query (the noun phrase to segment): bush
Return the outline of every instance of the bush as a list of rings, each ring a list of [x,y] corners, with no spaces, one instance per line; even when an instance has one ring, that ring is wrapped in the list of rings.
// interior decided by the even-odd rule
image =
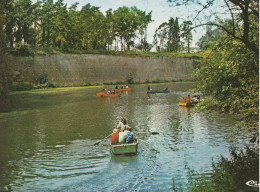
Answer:
[[[259,182],[259,154],[258,150],[254,149],[246,148],[246,150],[244,151],[237,152],[233,149],[230,150],[231,158],[230,160],[221,156],[221,159],[217,162],[212,162],[213,171],[210,176],[203,175],[197,176],[199,174],[195,174],[194,171],[190,171],[188,180],[187,189],[184,191],[181,185],[176,185],[173,179],[173,191],[182,191],[199,192],[203,191],[208,192],[213,192],[217,191],[226,192],[251,192],[258,191],[258,188],[250,187],[246,185],[246,182],[253,180]]]
[[[129,84],[133,84],[134,82],[132,73],[129,73],[127,79],[127,83]]]
[[[22,84],[12,85],[10,86],[10,90],[13,91],[22,91],[29,90],[33,89],[33,85],[29,84],[25,84],[21,83]]]

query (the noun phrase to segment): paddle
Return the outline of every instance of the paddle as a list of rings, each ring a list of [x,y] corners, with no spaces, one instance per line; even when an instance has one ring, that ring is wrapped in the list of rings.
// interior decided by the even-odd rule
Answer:
[[[134,132],[137,133],[149,133],[153,135],[158,135],[160,133],[156,132]]]
[[[98,145],[100,143],[104,140],[110,137],[112,135],[110,134],[108,135],[104,138],[100,140],[95,143],[94,144],[94,145]]]

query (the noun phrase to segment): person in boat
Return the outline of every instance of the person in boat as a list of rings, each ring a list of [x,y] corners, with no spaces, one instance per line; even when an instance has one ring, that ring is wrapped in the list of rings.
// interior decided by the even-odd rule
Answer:
[[[190,94],[189,96],[188,94],[186,101],[187,102],[191,102]]]
[[[136,139],[132,131],[132,128],[131,127],[127,127],[125,131],[124,132],[125,138],[125,142],[128,143],[134,143],[132,142],[136,141]]]
[[[114,129],[113,132],[110,137],[111,144],[117,144],[119,140],[119,129]]]
[[[117,92],[113,89],[111,92],[111,94],[115,94]]]
[[[116,85],[115,89],[118,89],[118,86]]]
[[[119,130],[123,132],[125,130],[126,130],[127,127],[128,127],[132,128],[128,125],[127,125],[126,118],[122,118],[120,122],[118,123],[117,128],[117,129],[121,129]]]
[[[186,100],[184,96],[182,99],[182,102],[186,102]]]

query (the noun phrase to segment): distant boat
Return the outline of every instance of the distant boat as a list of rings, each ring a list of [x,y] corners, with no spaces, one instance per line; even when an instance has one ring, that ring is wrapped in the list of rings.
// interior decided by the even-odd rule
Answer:
[[[125,91],[131,91],[131,88],[129,87],[127,88],[119,88],[114,90],[120,92]]]
[[[118,97],[119,95],[119,93],[108,93],[110,94],[106,93],[102,96],[105,97]]]
[[[115,144],[111,144],[111,152],[116,155],[129,154],[135,154],[137,153],[138,143],[138,139],[136,142],[132,143]]]
[[[159,93],[170,93],[170,90],[148,90],[147,92],[148,94]]]

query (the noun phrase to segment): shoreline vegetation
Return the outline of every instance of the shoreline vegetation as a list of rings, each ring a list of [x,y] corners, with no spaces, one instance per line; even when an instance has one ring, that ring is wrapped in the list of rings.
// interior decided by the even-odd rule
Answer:
[[[31,56],[38,55],[59,54],[89,54],[108,55],[117,56],[144,57],[175,57],[194,58],[198,58],[204,57],[209,55],[209,51],[202,51],[194,53],[182,52],[156,51],[158,52],[142,51],[129,50],[121,51],[110,51],[102,49],[92,50],[93,49],[85,50],[73,49],[63,50],[59,48],[51,47],[31,47],[31,46],[27,44],[22,44],[24,45],[19,45],[16,47],[6,49],[6,53],[15,56]]]

